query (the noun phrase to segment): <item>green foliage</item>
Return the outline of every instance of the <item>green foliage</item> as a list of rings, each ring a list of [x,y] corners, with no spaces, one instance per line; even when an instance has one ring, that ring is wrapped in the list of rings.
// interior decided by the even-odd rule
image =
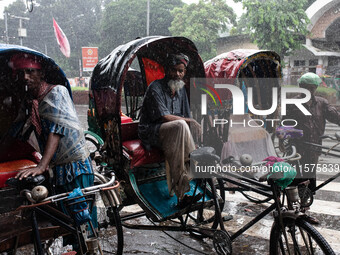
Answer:
[[[230,32],[230,35],[237,35],[244,34],[248,34],[250,33],[248,27],[247,19],[246,17],[246,13],[243,13],[237,22],[237,25],[232,28]]]
[[[79,61],[81,57],[81,47],[98,46],[100,40],[97,33],[99,21],[101,20],[103,0],[38,0],[34,1],[34,9],[32,13],[28,13],[22,0],[18,0],[5,9],[12,15],[23,17],[27,17],[31,20],[22,20],[23,27],[27,29],[27,37],[23,39],[23,45],[44,53],[54,59],[61,67],[69,77],[74,76],[79,76]],[[53,17],[55,19],[67,37],[69,41],[71,49],[71,57],[67,58],[61,53],[54,34],[53,25]],[[8,21],[10,44],[20,44],[17,34],[19,19],[9,18]]]
[[[274,50],[282,57],[287,54],[289,50],[298,49],[301,45],[301,37],[308,34],[307,26],[309,21],[304,8],[306,4],[306,0],[297,1],[281,0],[235,0],[238,2],[242,2],[243,6],[246,10],[246,13],[243,18],[246,19],[248,29],[252,37],[253,41],[257,44],[260,49]]]
[[[147,0],[118,0],[110,2],[106,7],[100,30],[101,42],[100,46],[105,55],[110,53],[114,48],[124,43],[126,43],[137,38],[146,36],[147,10]],[[176,7],[181,7],[183,4],[181,0],[150,0],[149,35],[171,35],[168,29],[173,19],[170,13],[170,11]]]
[[[183,36],[192,40],[196,45],[203,60],[207,60],[215,56],[216,56],[216,41],[219,37],[219,33],[223,33],[228,31],[228,24],[235,24],[236,16],[233,10],[228,6],[224,0],[200,0],[198,4],[185,5],[181,8],[176,8],[171,12],[174,18],[169,29],[173,36]]]

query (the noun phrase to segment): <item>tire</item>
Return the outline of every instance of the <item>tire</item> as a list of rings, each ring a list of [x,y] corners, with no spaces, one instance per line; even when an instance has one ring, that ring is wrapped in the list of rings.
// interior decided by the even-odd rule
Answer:
[[[217,191],[219,191],[219,195],[222,199],[221,203],[220,201],[220,206],[221,212],[223,211],[225,203],[225,196],[224,181],[222,179],[218,178],[217,180],[217,184],[215,184],[216,190]]]
[[[99,228],[99,239],[98,237],[99,244],[104,254],[106,253],[119,255],[123,254],[123,248],[124,244],[123,231],[122,224],[118,208],[112,201],[112,196],[110,195],[110,191],[102,191],[96,194],[96,201],[97,217]]]
[[[331,247],[320,233],[312,226],[304,220],[300,218],[295,220],[286,218],[282,220],[286,231],[288,242],[288,246],[281,229],[276,221],[274,223],[271,230],[270,241],[270,255],[289,254],[313,254],[317,255],[320,254],[331,255],[335,254]],[[293,243],[296,243],[298,249],[294,249]],[[289,248],[290,253],[287,252]]]
[[[106,253],[119,255],[123,254],[123,245],[124,247],[123,233],[122,224],[118,209],[116,207],[112,207],[108,209],[107,213],[109,214],[110,218],[110,227],[109,227],[105,229],[101,229],[99,232],[99,245],[101,248],[104,254]]]
[[[86,145],[90,153],[90,156],[93,161],[94,159],[95,153],[100,150],[100,145],[98,141],[93,137],[86,135],[85,138]]]
[[[252,191],[240,191],[242,195],[250,201],[254,203],[259,204],[267,202],[271,200],[273,198],[264,196]]]
[[[224,191],[223,184],[222,180],[218,180],[215,184],[216,189],[211,189],[216,191],[219,190],[220,192],[220,197],[223,198],[219,200],[219,205],[221,212],[216,212],[217,209],[214,202],[210,207],[201,207],[197,210],[189,213],[189,217],[193,220],[195,224],[193,225],[203,225],[211,223],[213,223],[211,228],[216,230],[220,220],[218,217],[221,217],[221,213],[223,209],[225,203],[224,196],[223,197]],[[205,237],[200,234],[195,232],[191,232],[191,234],[197,237]],[[209,183],[210,186],[212,182],[212,179]],[[216,218],[216,213],[219,216],[217,217]]]

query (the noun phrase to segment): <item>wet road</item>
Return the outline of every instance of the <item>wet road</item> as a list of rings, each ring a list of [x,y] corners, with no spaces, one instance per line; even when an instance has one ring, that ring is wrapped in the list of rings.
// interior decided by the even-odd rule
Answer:
[[[215,254],[213,247],[212,241],[206,239],[202,240],[196,239],[186,233],[176,232],[168,232],[172,237],[197,250],[195,251],[190,249],[172,239],[165,234],[159,231],[148,231],[125,229],[124,232],[125,243],[124,248],[124,254]],[[315,228],[322,234],[332,247],[337,254],[340,254],[340,178],[339,178],[318,191],[313,204],[309,212],[310,215],[315,217],[322,223]],[[267,215],[264,219],[257,223],[244,234],[236,239],[233,245],[233,254],[268,254],[269,238],[270,230],[272,223],[272,216]],[[233,220],[225,222],[226,229],[232,233],[252,219],[260,212],[264,210],[269,204],[256,205],[250,202],[239,193],[231,194],[227,191],[226,196],[226,203],[224,209],[224,213],[233,215]],[[86,117],[86,113],[87,106],[77,106],[77,110],[80,118],[84,124],[84,128],[87,128]],[[340,159],[322,156],[319,163],[340,164]],[[330,177],[334,173],[325,172],[317,175],[318,184]],[[335,131],[340,131],[338,126],[331,124],[327,124],[326,133],[334,135]],[[325,140],[324,144],[329,145],[333,143]],[[139,210],[136,206],[135,208],[128,208],[128,210]],[[146,223],[147,219],[141,218],[142,223]]]
[[[167,255],[180,254],[184,255],[195,254],[215,254],[212,241],[208,239],[196,239],[187,233],[181,232],[166,232],[128,229],[124,228],[124,254],[130,255],[141,254],[161,254]],[[310,215],[315,217],[322,223],[315,228],[322,234],[332,247],[337,254],[340,254],[340,178],[319,190],[309,212]],[[268,254],[269,240],[270,231],[272,223],[272,216],[268,215],[235,240],[233,244],[233,254]],[[231,194],[227,191],[226,196],[226,203],[224,209],[224,214],[234,216],[231,221],[225,222],[225,226],[229,233],[233,233],[252,219],[259,213],[265,209],[269,204],[256,205],[250,202],[238,192]],[[84,125],[84,129],[87,129],[87,106],[77,105],[76,108],[81,121]],[[329,157],[321,156],[320,163],[340,164],[340,160]],[[332,173],[327,173],[317,174],[318,184],[328,178]],[[328,124],[326,132],[330,134],[340,130],[336,125]],[[137,206],[131,206],[123,209],[122,214],[128,211],[136,211],[141,209]],[[150,222],[144,217],[135,221],[135,223],[139,223],[146,224]],[[109,254],[109,247],[105,247],[104,254]],[[325,144],[330,145],[331,143],[326,141]],[[30,254],[22,251],[21,254]],[[181,243],[175,241],[179,239]],[[193,247],[195,250],[188,248]]]

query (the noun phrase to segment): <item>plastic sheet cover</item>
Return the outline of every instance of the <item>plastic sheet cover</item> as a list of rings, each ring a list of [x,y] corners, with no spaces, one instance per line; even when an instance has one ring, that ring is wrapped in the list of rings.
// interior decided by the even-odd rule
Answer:
[[[71,211],[74,215],[74,218],[78,226],[91,220],[91,218],[88,205],[83,196],[83,194],[80,188],[76,188],[68,195],[68,199],[71,199],[70,204],[73,204],[69,206]]]
[[[87,150],[82,128],[78,119],[75,108],[66,88],[62,86],[56,86],[44,98],[39,109],[40,116],[54,123],[56,123],[60,133],[65,135],[61,138],[55,160],[59,165],[80,160],[84,161],[89,155],[88,149]]]
[[[253,157],[253,163],[262,161],[269,156],[276,156],[276,152],[269,134],[264,128],[256,124],[255,121],[251,121],[251,117],[247,114],[245,115],[231,115],[229,123],[229,129],[228,142],[225,142],[223,146],[221,156],[221,160],[222,160],[232,155],[237,161],[242,154],[249,154]]]

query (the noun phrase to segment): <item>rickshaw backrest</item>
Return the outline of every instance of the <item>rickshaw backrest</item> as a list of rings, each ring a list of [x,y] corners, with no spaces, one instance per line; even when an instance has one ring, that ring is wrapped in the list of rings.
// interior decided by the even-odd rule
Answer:
[[[139,122],[137,121],[134,122],[124,123],[121,124],[121,130],[122,142],[132,140],[139,139],[138,134],[138,126]]]
[[[34,148],[26,142],[23,142],[18,140],[14,140],[6,146],[6,149],[0,151],[0,188],[6,187],[5,183],[8,178],[13,177],[17,174],[17,172],[28,168],[36,166],[37,163],[39,163],[41,156],[38,152],[36,152]]]

